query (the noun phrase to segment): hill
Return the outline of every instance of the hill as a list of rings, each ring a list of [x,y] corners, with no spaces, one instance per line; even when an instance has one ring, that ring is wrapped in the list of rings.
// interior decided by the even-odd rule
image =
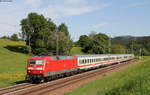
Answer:
[[[126,47],[127,47],[127,48],[129,52],[127,53],[134,53],[135,55],[139,55],[140,51],[142,55],[149,56],[150,54],[150,47],[149,49],[150,45],[150,36],[142,36],[138,37],[128,36],[122,36],[118,37],[112,38],[112,43],[116,44],[120,44]]]
[[[21,81],[24,80],[26,72],[25,73],[26,65],[26,61],[29,56],[20,52],[20,51],[25,45],[25,43],[21,41],[15,42],[17,41],[12,41],[5,39],[0,39],[0,87],[2,87],[10,85],[16,84],[16,83]]]

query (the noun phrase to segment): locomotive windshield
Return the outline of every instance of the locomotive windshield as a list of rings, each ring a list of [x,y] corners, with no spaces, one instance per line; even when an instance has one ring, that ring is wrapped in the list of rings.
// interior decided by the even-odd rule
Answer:
[[[38,65],[43,65],[43,60],[30,60],[29,63],[29,65],[33,64]]]

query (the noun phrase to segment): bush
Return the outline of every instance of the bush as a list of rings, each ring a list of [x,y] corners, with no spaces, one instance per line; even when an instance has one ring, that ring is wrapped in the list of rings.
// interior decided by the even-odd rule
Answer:
[[[13,34],[10,39],[13,41],[18,41],[19,40],[17,34]]]

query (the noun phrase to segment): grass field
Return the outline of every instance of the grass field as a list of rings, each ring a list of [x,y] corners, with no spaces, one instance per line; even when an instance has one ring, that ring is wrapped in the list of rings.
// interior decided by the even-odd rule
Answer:
[[[17,84],[15,83],[23,80],[24,80],[25,76],[26,60],[29,56],[25,54],[21,53],[18,51],[17,51],[19,47],[21,47],[25,45],[25,43],[20,41],[21,42],[17,42],[4,39],[0,39],[0,87],[4,87],[10,85]]]
[[[13,85],[20,82],[25,80],[26,68],[26,64],[27,58],[31,57],[27,55],[28,54],[23,53],[22,54],[20,49],[21,49],[25,46],[25,42],[21,41],[12,41],[5,39],[0,39],[0,87],[4,87],[6,86]],[[82,52],[80,47],[73,47],[71,50],[71,54],[83,54],[83,52]]]
[[[82,86],[78,89],[70,93],[65,94],[68,95],[150,95],[150,57],[144,57],[141,63],[139,64],[133,65],[126,69],[122,70],[118,72],[113,72],[112,74],[105,77],[99,80],[93,81]]]
[[[73,55],[78,54],[85,54],[80,50],[83,48],[77,47],[73,47],[71,50],[71,54]]]

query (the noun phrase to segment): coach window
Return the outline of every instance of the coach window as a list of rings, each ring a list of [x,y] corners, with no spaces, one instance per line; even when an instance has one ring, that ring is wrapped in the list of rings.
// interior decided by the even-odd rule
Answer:
[[[99,58],[99,61],[101,61],[101,58]]]
[[[82,60],[79,60],[79,64],[82,64]]]
[[[82,64],[84,64],[84,59],[82,59]]]
[[[84,60],[84,65],[85,63],[85,58]]]
[[[82,64],[82,60],[80,58],[80,64]]]
[[[104,58],[104,61],[106,61],[106,58]]]
[[[80,60],[81,64],[83,64],[83,60],[82,59]]]

